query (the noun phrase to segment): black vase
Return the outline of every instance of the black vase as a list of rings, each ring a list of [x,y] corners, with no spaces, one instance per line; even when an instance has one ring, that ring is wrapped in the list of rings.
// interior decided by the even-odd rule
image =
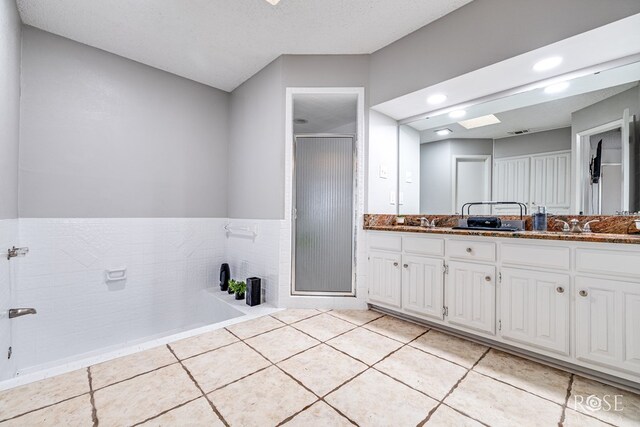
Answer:
[[[227,290],[228,292],[228,294],[233,294],[234,292],[229,286]]]
[[[245,298],[245,294],[244,292],[242,293],[235,293],[235,299],[237,300],[241,300]]]
[[[228,288],[230,277],[230,269],[228,264],[227,263],[223,263],[220,268],[220,290],[223,291],[228,290]]]

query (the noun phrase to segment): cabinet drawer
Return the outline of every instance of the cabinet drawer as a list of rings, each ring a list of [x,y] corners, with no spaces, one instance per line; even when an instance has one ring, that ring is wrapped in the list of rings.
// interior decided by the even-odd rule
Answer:
[[[576,248],[576,269],[578,272],[620,276],[629,276],[635,278],[640,277],[640,252],[634,251],[604,250],[598,249]]]
[[[400,252],[402,247],[401,245],[402,239],[400,235],[384,234],[372,234],[374,233],[368,235],[368,245],[370,249],[378,250],[382,250],[395,251]]]
[[[407,253],[425,255],[444,256],[444,239],[417,237],[403,237],[402,245],[405,252]]]
[[[544,245],[538,246],[506,243],[501,245],[501,257],[503,264],[528,266],[562,270],[568,270],[570,267],[570,249],[567,247],[545,246]]]
[[[447,243],[447,254],[451,257],[470,260],[483,261],[495,261],[496,257],[496,247],[495,243],[491,242],[463,241],[464,240],[449,240]]]

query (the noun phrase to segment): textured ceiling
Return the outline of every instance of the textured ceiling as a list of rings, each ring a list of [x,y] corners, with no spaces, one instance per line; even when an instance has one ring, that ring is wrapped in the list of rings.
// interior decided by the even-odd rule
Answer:
[[[294,107],[293,109],[294,119],[304,119],[308,123],[300,124],[294,124],[294,133],[298,134],[303,133],[327,133],[331,132],[348,133],[356,133],[357,111],[357,95],[353,94],[299,94],[294,96]]]
[[[281,54],[354,54],[371,53],[462,6],[472,0],[282,0],[276,7],[263,0],[31,0],[17,0],[23,23],[227,91],[232,90]]]

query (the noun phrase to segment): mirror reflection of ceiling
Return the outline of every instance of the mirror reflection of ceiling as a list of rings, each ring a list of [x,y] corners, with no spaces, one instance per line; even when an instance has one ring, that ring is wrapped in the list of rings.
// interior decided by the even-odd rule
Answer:
[[[357,117],[357,94],[322,94],[314,93],[312,94],[295,94],[293,102],[294,128],[294,134],[311,133],[355,133]]]
[[[499,119],[501,123],[470,129],[466,129],[456,122],[447,124],[446,127],[452,131],[450,135],[442,136],[437,135],[433,129],[427,129],[421,132],[421,142],[431,142],[455,138],[480,138],[499,139],[514,136],[513,132],[526,130],[526,133],[531,133],[571,126],[571,114],[577,111],[636,86],[638,81],[626,84],[573,96],[494,114]]]

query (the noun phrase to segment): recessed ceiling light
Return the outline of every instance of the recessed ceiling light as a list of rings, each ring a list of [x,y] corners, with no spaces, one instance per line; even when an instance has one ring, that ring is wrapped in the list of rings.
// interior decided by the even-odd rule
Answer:
[[[447,128],[445,129],[440,129],[435,131],[436,134],[440,136],[446,136],[452,133],[453,132],[449,129]]]
[[[554,56],[541,60],[534,64],[533,70],[539,72],[546,71],[556,67],[562,62],[562,57],[558,56]]]
[[[464,110],[456,110],[449,113],[449,117],[452,118],[457,119],[466,116],[466,111]]]
[[[273,5],[277,5],[278,4],[280,0],[265,0],[269,3]]]
[[[427,98],[427,102],[432,105],[440,104],[445,101],[447,99],[446,95],[442,94],[436,94],[432,95]]]
[[[545,86],[544,92],[548,94],[553,94],[561,92],[565,90],[570,86],[569,82],[561,82],[559,83],[553,84],[546,87]]]
[[[489,115],[483,116],[476,118],[458,122],[459,124],[467,129],[471,129],[485,126],[493,124],[501,123],[499,119],[495,115],[491,114]]]

